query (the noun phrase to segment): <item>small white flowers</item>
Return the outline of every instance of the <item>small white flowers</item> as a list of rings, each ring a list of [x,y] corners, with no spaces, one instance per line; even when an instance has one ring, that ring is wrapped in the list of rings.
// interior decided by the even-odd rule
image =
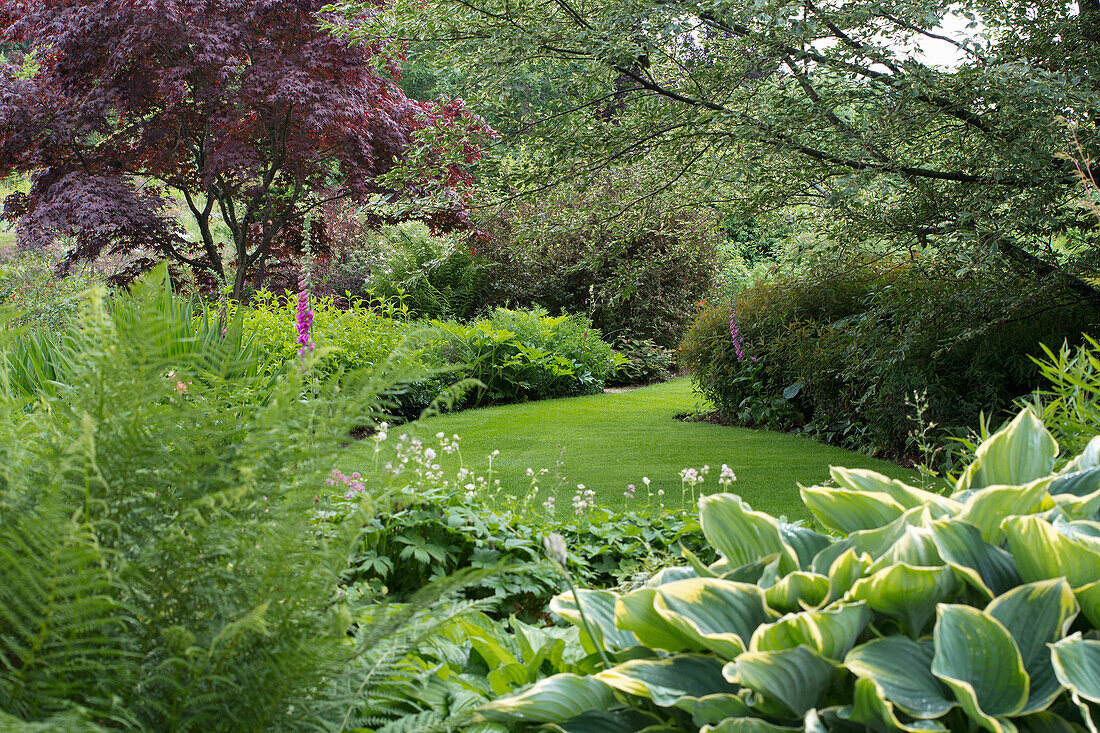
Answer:
[[[732,469],[727,465],[723,463],[719,479],[719,484],[725,487],[729,487],[737,478]]]
[[[563,567],[566,565],[567,559],[565,540],[559,533],[551,533],[543,539],[543,546],[550,558]]]
[[[583,515],[586,511],[595,507],[594,499],[595,495],[595,490],[587,489],[584,484],[577,484],[577,488],[573,496],[572,504],[575,514],[579,516]]]

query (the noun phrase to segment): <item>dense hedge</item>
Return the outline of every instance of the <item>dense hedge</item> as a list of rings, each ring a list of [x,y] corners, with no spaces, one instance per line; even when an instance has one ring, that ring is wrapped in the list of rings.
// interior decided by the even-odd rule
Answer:
[[[961,275],[934,262],[883,260],[833,261],[775,276],[741,292],[734,303],[703,308],[680,346],[680,356],[703,393],[712,400],[723,417],[736,422],[784,428],[801,428],[841,444],[900,455],[912,450],[916,393],[927,406],[923,417],[944,431],[977,424],[980,413],[1000,413],[1041,381],[1030,355],[1040,353],[1040,344],[1076,343],[1100,322],[1100,314],[1058,285],[1018,276],[1007,270],[972,271]]]
[[[419,415],[445,387],[465,378],[481,382],[466,393],[460,406],[526,401],[600,392],[617,363],[614,351],[583,316],[549,317],[544,310],[516,311],[499,308],[483,319],[471,322],[406,320],[410,313],[390,309],[381,314],[359,301],[347,309],[338,308],[331,297],[315,300],[312,335],[321,356],[318,372],[325,374],[381,365],[399,350],[420,367],[420,378],[408,384],[396,395],[396,414],[410,419]],[[254,340],[270,371],[277,371],[296,361],[298,350],[294,300],[262,292],[242,314],[246,336]]]

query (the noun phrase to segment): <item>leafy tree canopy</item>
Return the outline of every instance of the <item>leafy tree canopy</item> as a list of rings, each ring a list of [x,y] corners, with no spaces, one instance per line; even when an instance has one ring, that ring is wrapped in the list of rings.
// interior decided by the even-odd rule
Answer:
[[[22,64],[0,66],[0,177],[17,170],[34,174],[31,190],[5,201],[5,218],[19,222],[21,242],[30,246],[69,237],[68,261],[95,258],[105,251],[143,252],[146,261],[166,256],[232,281],[238,295],[250,274],[260,276],[280,238],[291,236],[304,211],[335,198],[400,200],[433,198],[444,203],[434,212],[437,224],[462,225],[461,188],[470,181],[463,167],[478,157],[478,138],[489,130],[458,101],[425,103],[409,99],[395,83],[399,59],[378,39],[349,44],[322,27],[321,4],[310,0],[118,0],[39,2],[6,2],[0,14],[0,41],[19,42],[28,52]],[[187,241],[175,215],[176,206],[185,207],[196,220],[199,241]],[[231,232],[227,256],[216,237],[218,217]],[[361,10],[361,19],[382,9],[374,4]]]
[[[576,95],[510,131],[548,141],[543,170],[528,185],[547,185],[547,167],[558,177],[592,175],[617,164],[635,167],[651,177],[644,196],[677,186],[683,203],[718,202],[743,221],[767,211],[788,210],[838,242],[877,240],[904,247],[935,246],[978,257],[1005,254],[1029,271],[1069,279],[1082,297],[1097,300],[1097,290],[1076,276],[1097,247],[1094,227],[1074,202],[1082,196],[1078,171],[1066,154],[1092,158],[1100,96],[1100,1],[971,0],[950,4],[932,0],[442,0],[426,8],[415,0],[397,0],[390,13],[358,23],[359,33],[378,34],[380,24],[406,41],[411,54],[426,53],[438,63],[462,64],[485,91],[509,69],[550,62],[562,71],[558,83]],[[930,64],[916,52],[916,43],[933,41],[954,45],[962,61],[951,70]],[[939,27],[948,12],[973,21],[969,30],[952,33]],[[364,6],[346,1],[345,14],[360,13]],[[1074,125],[1084,148],[1075,150]]]

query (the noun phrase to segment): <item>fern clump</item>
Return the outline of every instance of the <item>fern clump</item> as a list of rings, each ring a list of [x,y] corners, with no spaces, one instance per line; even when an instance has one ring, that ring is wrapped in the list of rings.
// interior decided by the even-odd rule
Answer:
[[[39,374],[33,352],[10,331],[0,353],[0,710],[2,727],[100,727],[163,731],[336,729],[355,706],[364,667],[357,661],[377,636],[349,634],[351,614],[337,587],[355,534],[366,518],[362,508],[343,523],[321,522],[324,479],[350,428],[380,413],[380,396],[398,377],[341,375],[319,382],[305,363],[273,381],[241,336],[240,323],[204,323],[174,297],[165,278],[105,307],[102,298],[90,297],[77,327],[42,348],[55,353],[49,375]]]

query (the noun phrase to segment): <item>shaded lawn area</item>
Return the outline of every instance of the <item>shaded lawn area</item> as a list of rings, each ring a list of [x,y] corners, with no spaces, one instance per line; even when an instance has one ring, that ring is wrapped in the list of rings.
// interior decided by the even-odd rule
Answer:
[[[798,495],[798,484],[825,483],[830,465],[873,469],[892,477],[915,481],[914,471],[883,461],[788,434],[675,420],[674,415],[698,409],[700,398],[693,393],[689,379],[684,379],[626,392],[477,409],[431,418],[419,424],[391,430],[390,438],[407,431],[433,443],[437,432],[460,435],[464,462],[484,473],[491,451],[501,451],[493,461],[494,475],[501,480],[501,502],[525,496],[532,486],[525,469],[549,468],[551,473],[540,481],[542,499],[557,482],[552,477],[557,470],[567,481],[557,492],[556,505],[560,517],[571,510],[571,501],[578,482],[595,491],[600,504],[611,507],[646,505],[659,508],[658,490],[664,490],[664,507],[677,509],[682,503],[681,468],[712,467],[701,488],[706,493],[722,490],[717,481],[722,463],[728,464],[738,476],[730,490],[742,495],[755,509],[793,519],[810,517]],[[442,455],[441,464],[453,474],[459,463],[453,456]],[[622,495],[628,483],[637,486],[636,499],[630,500]],[[369,456],[373,446],[366,441],[352,450]],[[651,479],[651,500],[642,483],[643,475]]]

